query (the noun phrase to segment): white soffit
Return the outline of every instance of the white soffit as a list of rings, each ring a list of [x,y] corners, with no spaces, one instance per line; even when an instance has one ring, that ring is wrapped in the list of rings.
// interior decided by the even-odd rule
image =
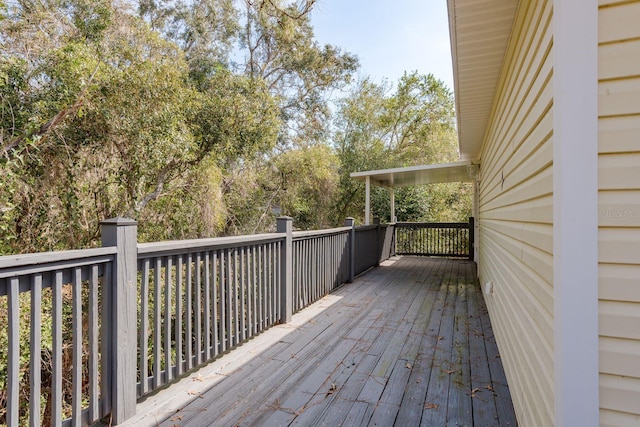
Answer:
[[[351,173],[351,177],[361,181],[365,181],[367,176],[370,177],[371,184],[386,187],[398,187],[438,183],[455,182],[472,182],[477,172],[477,165],[473,164],[469,161],[462,161],[453,163],[426,165],[390,169],[359,172]]]
[[[449,19],[452,50],[458,133],[461,159],[478,159],[492,108],[497,85],[519,0],[448,0]]]

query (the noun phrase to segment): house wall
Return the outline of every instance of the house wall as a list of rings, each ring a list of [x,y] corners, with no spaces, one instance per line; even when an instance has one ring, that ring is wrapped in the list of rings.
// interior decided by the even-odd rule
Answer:
[[[640,426],[640,1],[624,1],[600,0],[599,17],[599,100],[599,263],[600,421],[602,426]]]
[[[493,285],[492,295],[485,295],[520,426],[542,426],[554,424],[553,245],[553,204],[552,59],[552,6],[550,1],[538,0],[521,2],[515,21],[481,155],[480,194],[480,250],[479,275],[483,286],[490,280]]]

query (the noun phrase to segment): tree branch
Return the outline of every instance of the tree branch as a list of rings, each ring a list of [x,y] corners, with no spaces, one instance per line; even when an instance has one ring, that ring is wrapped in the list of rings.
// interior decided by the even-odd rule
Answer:
[[[44,143],[51,132],[55,130],[58,125],[68,116],[75,114],[83,104],[86,93],[98,70],[100,63],[98,63],[91,75],[86,85],[74,103],[68,107],[64,108],[60,111],[50,120],[42,125],[34,134],[28,136],[40,136],[39,143]],[[27,133],[11,140],[1,148],[0,153],[9,160],[15,157],[15,149],[27,139]]]

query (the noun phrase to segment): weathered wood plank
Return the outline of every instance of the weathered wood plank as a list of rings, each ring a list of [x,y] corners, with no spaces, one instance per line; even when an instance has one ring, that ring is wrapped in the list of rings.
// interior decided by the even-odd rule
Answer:
[[[430,312],[429,321],[425,328],[418,350],[418,354],[414,363],[413,367],[397,419],[398,425],[414,425],[419,424],[425,404],[425,399],[429,383],[430,375],[436,349],[444,305],[448,289],[446,285],[440,285],[441,280],[435,275],[431,277],[430,292],[433,296],[433,302]]]
[[[260,405],[273,407],[273,390],[282,389],[287,390],[301,378],[305,376],[305,368],[309,361],[321,357],[319,348],[329,352],[332,347],[331,343],[339,340],[336,330],[342,330],[353,320],[348,311],[341,311],[341,316],[332,316],[332,328],[330,332],[320,319],[315,323],[322,327],[324,332],[312,339],[313,345],[304,347],[291,358],[291,351],[285,346],[279,346],[277,353],[290,356],[283,358],[288,361],[286,369],[281,368],[286,366],[273,353],[269,355],[260,355],[267,365],[275,365],[272,369],[262,368],[262,371],[254,371],[248,367],[248,376],[235,376],[233,381],[227,380],[220,384],[219,395],[212,395],[210,402],[208,395],[195,402],[199,408],[213,406],[226,408],[225,412],[231,413],[235,410],[247,411],[247,403],[251,404],[250,412]],[[205,420],[197,421],[198,414],[204,417],[208,414],[200,414],[196,411],[188,411],[184,416],[186,420],[191,420],[197,424]],[[314,326],[314,323],[306,323],[297,334],[298,330],[293,330],[292,334],[304,338],[307,326]],[[357,306],[347,307],[350,311],[358,308]],[[290,337],[286,337],[284,341],[288,341]],[[290,341],[297,342],[296,338]],[[269,384],[265,389],[264,384]],[[287,328],[288,324],[282,327]],[[280,342],[284,342],[281,337]]]
[[[455,285],[451,284],[451,277],[446,277],[443,281],[443,286],[447,286],[447,295],[442,312],[442,320],[439,329],[430,378],[421,421],[421,425],[429,426],[446,424],[447,403],[449,390],[448,383],[448,377],[452,371],[450,368],[450,358],[453,334],[453,326],[454,320],[453,311],[456,295],[456,289]]]
[[[293,316],[291,323],[271,328],[167,390],[171,397],[151,396],[143,405],[153,411],[151,415],[136,417],[128,425],[164,425],[168,426],[223,425],[417,425],[472,424],[471,407],[476,417],[475,425],[502,425],[503,419],[482,418],[477,405],[493,405],[485,414],[497,413],[489,389],[471,395],[483,373],[477,373],[476,357],[485,341],[473,332],[483,325],[481,318],[473,318],[478,291],[472,263],[467,261],[408,257],[400,257],[384,263],[382,267],[371,271]],[[335,271],[318,264],[318,278],[324,276],[325,282],[305,288],[311,293],[321,292],[333,283]],[[273,279],[279,272],[264,270],[255,272],[273,298],[278,296]],[[257,292],[257,302],[253,309],[276,315],[280,307],[269,304],[268,295]],[[256,256],[275,257],[277,247]],[[465,355],[454,348],[473,344]],[[485,373],[493,375],[485,353]],[[252,302],[248,292],[244,294],[248,304]],[[307,254],[313,256],[314,248],[309,246]],[[236,288],[236,299],[242,291]]]
[[[469,320],[469,344],[471,379],[471,383],[473,410],[473,419],[474,425],[494,425],[498,423],[498,417],[496,409],[495,401],[492,389],[491,378],[485,345],[484,333],[481,318],[482,314],[479,308],[479,299],[482,298],[481,292],[477,286],[469,286],[467,303]]]
[[[395,364],[383,393],[369,422],[369,424],[378,426],[393,425],[400,408],[400,404],[402,400],[406,386],[410,376],[412,366],[404,360],[398,359]]]
[[[468,338],[469,340],[467,317],[467,308],[466,293],[467,287],[463,280],[459,279],[457,287],[457,298],[455,308],[453,338],[450,361],[450,370],[454,370],[449,377],[449,396],[447,406],[447,425],[469,426],[473,425],[470,379],[469,351]]]
[[[481,318],[487,353],[492,382],[492,387],[495,398],[496,409],[500,425],[509,426],[513,426],[517,425],[515,414],[503,367],[501,362],[500,357],[488,316],[482,316]],[[482,299],[481,310],[486,311],[486,307]]]
[[[356,399],[361,392],[365,385],[370,373],[373,369],[379,358],[365,353],[359,360],[353,362],[353,366],[345,366],[341,372],[342,376],[338,377],[336,382],[342,386],[337,385],[333,391],[328,387],[324,386],[325,394],[317,393],[307,406],[306,410],[297,416],[291,425],[293,426],[324,425],[340,425],[344,423],[348,424],[347,417],[354,405],[358,403]]]
[[[356,314],[347,315],[347,311],[354,311],[358,306],[348,303],[349,293],[346,289],[342,301],[331,308],[336,311],[329,318],[331,327],[327,327],[324,313],[321,312],[307,323],[279,342],[290,341],[294,347],[282,346],[280,354],[272,354],[266,364],[282,360],[288,362],[288,369],[269,369],[265,366],[264,370],[270,374],[255,379],[245,377],[242,381],[232,384],[228,381],[221,385],[220,396],[214,398],[213,407],[237,407],[247,411],[245,402],[250,405],[248,412],[256,413],[267,408],[273,408],[282,402],[273,402],[271,389],[289,390],[288,384],[295,384],[308,375],[304,368],[308,363],[309,358],[321,359],[332,352],[333,348],[339,343],[340,336],[335,332],[347,329],[348,325],[354,322]],[[359,306],[360,316],[370,315],[370,306]],[[351,287],[351,291],[358,291],[358,287],[365,287],[365,283]],[[376,300],[370,300],[369,304],[373,304]],[[256,399],[255,395],[264,396]],[[247,420],[245,413],[242,419]]]

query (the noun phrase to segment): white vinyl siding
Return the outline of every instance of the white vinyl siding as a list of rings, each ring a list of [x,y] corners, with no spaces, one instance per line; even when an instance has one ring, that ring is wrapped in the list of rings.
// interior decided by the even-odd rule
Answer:
[[[640,426],[640,1],[600,1],[599,13],[599,263],[600,405],[601,426]]]
[[[486,298],[519,423],[523,426],[554,425],[553,307],[553,115],[551,2],[540,1],[520,2],[481,153],[480,212],[480,254],[479,271],[481,283],[493,282],[493,293]]]

